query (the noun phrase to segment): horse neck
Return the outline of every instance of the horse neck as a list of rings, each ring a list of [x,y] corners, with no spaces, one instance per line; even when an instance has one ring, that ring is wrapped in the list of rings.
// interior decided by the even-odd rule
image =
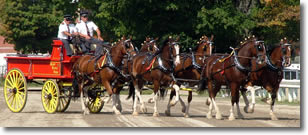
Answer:
[[[250,51],[251,49],[250,47],[252,43],[250,43],[252,42],[248,43],[244,45],[239,49],[238,54],[240,63],[244,66],[246,66],[250,64],[250,59],[246,58],[242,58],[245,57],[252,57],[252,52]],[[244,57],[241,57],[242,56]]]
[[[147,52],[148,50],[148,45],[143,45],[140,50],[140,52]]]
[[[169,64],[171,63],[169,63],[172,58],[170,55],[170,54],[169,50],[170,52],[168,45],[167,45],[162,49],[161,56],[163,58],[163,62],[164,61]]]
[[[200,55],[205,55],[205,52],[203,51],[204,49],[203,48],[203,44],[199,44],[201,45],[198,45],[198,47],[195,53],[195,54]],[[204,47],[206,47],[205,45]]]
[[[119,50],[120,46],[119,44],[117,45],[112,48],[110,54],[111,52],[111,58],[115,66],[119,66],[121,64],[121,60],[122,60],[124,55],[122,53],[120,48]]]
[[[275,48],[274,49],[271,54],[270,57],[270,59],[273,65],[274,64],[276,66],[281,66],[282,64],[282,60],[281,60],[283,56],[281,54],[281,50],[282,48],[283,47],[279,46]]]
[[[195,52],[194,51],[195,59],[196,63],[200,65],[203,63],[202,60],[198,59],[201,57],[202,58],[207,54],[203,51],[203,49],[204,51],[203,46],[204,45],[200,44]]]

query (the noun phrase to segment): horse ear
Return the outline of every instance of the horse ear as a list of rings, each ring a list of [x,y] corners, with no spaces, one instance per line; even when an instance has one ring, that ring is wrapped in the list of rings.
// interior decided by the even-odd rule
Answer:
[[[122,37],[122,40],[126,40],[126,38],[124,34]]]
[[[281,39],[280,44],[283,45],[284,41],[285,40]]]
[[[132,36],[130,35],[129,39],[132,40]]]
[[[146,40],[147,42],[151,40],[150,39],[149,37],[146,37]]]
[[[211,40],[209,41],[213,41],[214,35],[212,34],[211,36]]]
[[[159,39],[159,37],[157,37],[153,40],[158,41]]]

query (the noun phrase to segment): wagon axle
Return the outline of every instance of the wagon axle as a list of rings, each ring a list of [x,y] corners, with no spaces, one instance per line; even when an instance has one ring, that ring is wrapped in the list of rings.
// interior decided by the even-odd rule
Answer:
[[[17,93],[17,89],[15,88],[11,89],[10,88],[9,92],[12,93],[16,94]]]
[[[52,96],[50,92],[49,94],[44,96],[45,99],[51,100],[52,98]]]

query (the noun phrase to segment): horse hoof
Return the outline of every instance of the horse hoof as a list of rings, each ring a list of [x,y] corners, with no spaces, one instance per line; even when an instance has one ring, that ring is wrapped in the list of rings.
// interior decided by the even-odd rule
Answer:
[[[148,103],[154,103],[153,99],[151,97],[149,100],[148,98]]]
[[[212,114],[207,114],[207,118],[210,119],[212,119]]]
[[[238,118],[240,119],[244,119],[244,116],[242,114],[238,114]]]
[[[158,112],[154,112],[153,115],[153,117],[159,117],[159,113]]]
[[[208,106],[210,105],[210,103],[208,99],[205,104]]]
[[[186,107],[183,107],[182,109],[182,113],[185,113],[186,111]]]
[[[132,116],[133,115],[134,116],[138,116],[140,114],[137,112],[133,112]]]
[[[117,115],[121,115],[121,112],[119,111],[115,111],[116,116]]]
[[[235,120],[235,118],[233,115],[229,116],[228,120],[229,119],[231,121]]]
[[[272,118],[270,119],[275,121],[279,119],[274,115],[272,115],[271,117]]]
[[[170,111],[166,110],[165,113],[167,116],[171,116],[171,115]]]
[[[248,106],[245,106],[243,110],[244,110],[245,113],[249,113],[248,110]]]
[[[89,115],[90,114],[89,110],[85,110],[83,113],[83,115]]]
[[[122,111],[122,107],[117,107],[117,111],[118,109],[121,113]]]
[[[185,118],[189,118],[190,116],[190,115],[185,113],[184,116]]]
[[[248,109],[248,113],[253,113],[254,112],[254,108],[250,107]]]
[[[222,118],[221,114],[216,114],[215,118],[218,120],[221,120]]]

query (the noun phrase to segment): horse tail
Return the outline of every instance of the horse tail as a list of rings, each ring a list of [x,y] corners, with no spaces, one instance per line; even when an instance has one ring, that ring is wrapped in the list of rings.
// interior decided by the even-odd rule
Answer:
[[[134,97],[135,98],[134,94],[135,96],[135,90],[133,82],[130,82],[129,85],[129,91],[127,99],[126,97],[127,100],[131,98],[132,96],[133,98],[133,100],[135,100]]]

